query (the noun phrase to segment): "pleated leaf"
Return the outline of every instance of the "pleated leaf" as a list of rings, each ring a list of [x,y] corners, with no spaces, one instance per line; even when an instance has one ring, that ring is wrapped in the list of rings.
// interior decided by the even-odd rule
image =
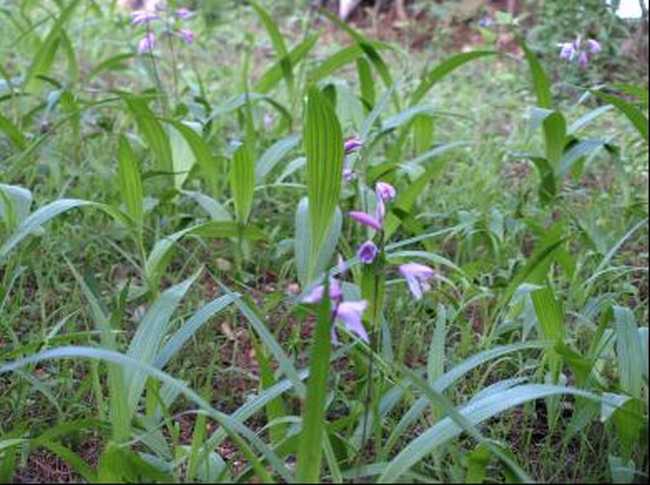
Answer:
[[[304,139],[304,145],[307,161],[307,181],[311,232],[310,265],[309,275],[313,276],[317,258],[334,216],[341,189],[344,154],[342,133],[340,125],[332,106],[316,87],[312,87],[309,92],[306,116]]]
[[[230,180],[231,188],[236,210],[237,219],[240,224],[246,224],[248,220],[252,206],[255,184],[255,169],[254,162],[246,145],[242,145],[238,149],[233,157],[230,174]]]

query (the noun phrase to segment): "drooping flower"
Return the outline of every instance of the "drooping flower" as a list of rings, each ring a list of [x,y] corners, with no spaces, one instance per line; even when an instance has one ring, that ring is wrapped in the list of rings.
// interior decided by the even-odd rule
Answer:
[[[357,137],[354,137],[347,139],[344,144],[345,155],[346,154],[350,154],[357,151],[361,149],[363,145],[363,143],[361,139]]]
[[[597,54],[601,52],[602,48],[600,43],[594,39],[588,39],[587,41],[587,45],[591,54]]]
[[[134,25],[140,25],[147,24],[151,22],[160,18],[158,14],[149,10],[137,10],[131,13],[132,18],[131,23]]]
[[[362,316],[368,305],[367,301],[363,300],[361,301],[340,303],[337,307],[335,313],[335,318],[343,323],[344,325],[350,332],[355,334],[368,344],[369,338],[362,322]]]
[[[353,169],[349,168],[345,168],[343,171],[343,178],[345,182],[349,183],[355,180],[357,175],[355,171]]]
[[[349,302],[342,302],[343,294],[341,286],[339,282],[336,278],[330,278],[329,297],[333,307],[332,314],[333,318],[342,322],[345,327],[352,333],[357,335],[366,342],[369,341],[367,333],[362,323],[362,316],[368,305],[365,300]],[[325,293],[324,285],[319,285],[312,290],[302,301],[304,303],[318,303],[322,301]],[[337,344],[338,340],[336,335],[336,331],[333,326],[331,337],[333,343]]]
[[[361,224],[372,228],[377,231],[381,231],[383,223],[378,217],[374,217],[364,212],[358,211],[352,211],[348,213],[349,218],[350,217]]]
[[[577,61],[577,63],[582,69],[586,68],[593,57],[602,51],[601,44],[596,40],[591,38],[583,41],[581,36],[578,36],[573,42],[557,44],[560,48],[560,58],[570,62]]]
[[[340,303],[343,297],[342,289],[339,281],[335,278],[330,278],[329,289],[329,298],[334,303]],[[325,285],[318,285],[312,289],[310,293],[303,298],[301,302],[310,304],[322,301],[325,291]]]
[[[376,185],[376,193],[379,198],[384,202],[390,202],[396,197],[397,193],[396,189],[392,185],[385,182],[378,182]]]
[[[179,19],[184,20],[190,19],[194,14],[192,11],[187,8],[182,7],[176,10],[175,14]]]
[[[581,51],[578,58],[578,62],[579,66],[583,69],[587,69],[589,62],[589,56],[586,51]]]
[[[183,28],[184,29],[179,29],[178,34],[187,44],[192,44],[194,40],[194,33],[192,30]]]
[[[572,61],[576,54],[576,50],[574,46],[574,43],[570,42],[572,43],[566,43],[560,44],[561,50],[560,54],[560,58],[565,60]]]
[[[422,299],[423,293],[430,289],[429,281],[435,276],[435,271],[428,266],[417,263],[408,263],[400,266],[399,271],[405,279],[411,292],[416,300]]]
[[[145,37],[141,39],[138,45],[138,54],[144,54],[150,52],[155,48],[156,42],[156,35],[152,32],[150,32],[145,35]]]
[[[487,16],[482,17],[479,22],[479,26],[483,28],[488,28],[493,26],[495,22],[493,18],[489,16],[485,15]]]
[[[364,264],[369,264],[373,263],[377,256],[379,252],[379,250],[375,243],[371,241],[367,241],[358,248],[357,255],[360,261]]]

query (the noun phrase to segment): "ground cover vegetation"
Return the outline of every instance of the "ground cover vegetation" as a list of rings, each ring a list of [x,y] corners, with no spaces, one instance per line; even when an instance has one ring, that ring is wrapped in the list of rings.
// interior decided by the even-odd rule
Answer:
[[[598,1],[571,15],[533,2],[510,2],[510,10],[483,6],[466,19],[445,2],[401,2],[399,17],[368,4],[344,23],[331,8],[295,1],[126,2],[81,0],[12,0],[0,2],[0,481],[418,482],[641,481],[648,479],[648,134],[647,61],[621,47],[642,25],[624,23]]]

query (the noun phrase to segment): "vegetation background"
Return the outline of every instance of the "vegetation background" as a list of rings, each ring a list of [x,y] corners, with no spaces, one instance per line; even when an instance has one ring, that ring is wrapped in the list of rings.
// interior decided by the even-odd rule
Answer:
[[[0,0],[0,482],[356,482],[501,482],[506,481],[639,482],[648,480],[648,10],[641,0],[637,19],[617,15],[624,1],[460,0],[361,1],[340,20],[338,2],[327,0],[168,0],[165,4],[141,0]],[[355,223],[347,213],[360,210],[378,219],[376,231]],[[357,323],[341,316],[342,304],[365,302]],[[427,276],[406,274],[403,267],[416,262],[432,272]],[[379,181],[395,188],[383,212]],[[378,249],[369,262],[357,249],[368,240]]]

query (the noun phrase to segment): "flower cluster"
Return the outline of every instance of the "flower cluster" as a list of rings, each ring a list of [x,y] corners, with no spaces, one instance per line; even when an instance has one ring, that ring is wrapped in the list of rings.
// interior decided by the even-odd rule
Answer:
[[[360,150],[363,146],[363,141],[359,137],[353,136],[355,137],[348,138],[344,143],[344,151],[346,156],[354,153]],[[348,183],[354,181],[357,175],[355,171],[350,167],[346,165],[343,171],[343,177],[344,181]]]
[[[172,12],[168,12],[162,7],[157,7],[155,11],[149,10],[136,10],[131,15],[131,23],[135,26],[145,26],[147,29],[145,36],[139,41],[137,50],[139,54],[149,53],[155,49],[157,41],[157,36],[151,29],[151,24],[158,21],[161,21],[167,18],[167,33],[174,35],[182,39],[186,44],[192,44],[194,40],[195,36],[194,32],[187,28],[177,28],[176,21],[185,21],[190,19],[194,16],[193,12],[186,8],[180,8]]]
[[[334,319],[343,323],[346,328],[367,343],[369,343],[368,335],[362,323],[362,316],[368,305],[367,301],[363,300],[359,301],[343,301],[343,293],[341,283],[337,277],[331,277],[329,280],[329,296],[333,309],[332,311]],[[321,302],[325,295],[325,285],[318,285],[301,301],[304,303],[317,303]],[[338,277],[342,277],[346,270],[344,263],[339,260],[339,273]],[[338,340],[335,328],[332,328],[332,341],[338,344]]]
[[[386,212],[386,205],[395,199],[397,193],[395,188],[390,184],[383,182],[378,182],[375,190],[377,201],[377,208],[374,216],[360,211],[353,211],[348,214],[352,219],[377,231],[382,231]],[[435,276],[435,271],[427,266],[417,263],[408,263],[400,266],[399,271],[405,279],[414,298],[419,301],[423,296],[423,293],[430,289],[429,281]],[[372,240],[364,242],[358,249],[357,256],[361,263],[366,264],[372,264],[378,255],[380,250]]]
[[[586,68],[593,57],[602,51],[602,48],[599,42],[591,38],[584,41],[579,37],[574,40],[576,41],[558,44],[560,48],[560,58],[571,62],[576,61],[581,68]]]
[[[326,296],[326,285],[319,285],[312,289],[308,295],[302,299],[302,303],[319,303],[326,297],[331,301],[333,319],[342,323],[348,331],[356,335],[362,340],[369,344],[368,334],[362,323],[363,314],[369,305],[367,300],[345,302],[340,279],[345,273],[347,269],[342,261],[339,261],[339,271],[337,276],[329,278],[329,294]],[[360,262],[365,265],[372,265],[383,252],[384,224],[388,206],[397,196],[397,190],[391,184],[380,181],[375,186],[376,207],[373,215],[362,211],[351,211],[347,215],[355,221],[372,229],[380,234],[380,247],[371,239],[358,246],[357,255]],[[416,300],[422,299],[424,293],[430,289],[430,282],[436,275],[435,271],[426,265],[412,262],[399,266],[399,272],[406,281],[411,293]],[[344,145],[345,154],[349,155],[361,149],[363,145],[363,141],[355,137],[347,140]],[[353,178],[355,174],[350,168],[343,174],[346,180]],[[334,343],[338,342],[335,328],[332,328],[332,339]],[[383,271],[383,265],[379,264],[373,271]]]

